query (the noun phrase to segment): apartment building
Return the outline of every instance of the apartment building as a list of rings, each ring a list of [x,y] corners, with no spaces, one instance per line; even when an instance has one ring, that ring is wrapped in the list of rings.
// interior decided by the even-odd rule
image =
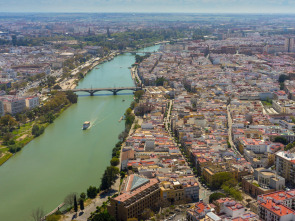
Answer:
[[[108,206],[108,212],[118,221],[125,221],[129,218],[138,218],[145,208],[153,208],[160,198],[160,194],[159,183],[157,179],[149,179],[142,177],[138,175],[132,174],[125,179],[122,185],[121,190],[119,196],[116,197],[110,200],[110,206]]]
[[[272,192],[279,190],[282,190],[285,186],[285,180],[283,177],[279,176],[273,171],[269,169],[261,168],[256,168],[253,175],[244,176],[242,179],[242,189],[247,193],[256,198],[259,194],[260,195]]]
[[[32,97],[28,97],[24,100],[26,101],[26,106],[28,109],[32,109],[39,106],[39,97],[37,96],[30,96]]]
[[[4,107],[4,111],[5,113],[9,113],[13,115],[14,115],[21,112],[25,110],[26,106],[25,99],[23,98],[11,96],[6,96],[2,98],[2,102]]]
[[[2,101],[0,99],[0,117],[4,115],[4,106]]]
[[[279,122],[280,126],[291,131],[295,132],[295,123],[292,122],[292,120],[287,120],[289,121],[283,120],[279,120]]]
[[[280,151],[275,154],[276,156],[275,162],[276,166],[276,170],[277,174],[285,178],[286,182],[291,184],[291,185],[295,184],[295,154],[284,151]]]
[[[265,221],[288,221],[295,220],[295,210],[294,212],[295,204],[295,190],[291,190],[289,191],[279,191],[267,194],[261,195],[257,197],[258,203],[258,214],[261,219]]]

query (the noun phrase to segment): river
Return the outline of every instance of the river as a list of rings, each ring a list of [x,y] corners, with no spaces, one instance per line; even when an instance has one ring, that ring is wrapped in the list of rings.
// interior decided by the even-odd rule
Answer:
[[[48,213],[62,202],[66,195],[72,192],[80,193],[85,192],[90,185],[99,186],[101,177],[111,158],[112,149],[117,142],[119,133],[124,129],[124,120],[120,124],[118,121],[130,104],[133,99],[132,92],[120,91],[116,97],[108,92],[100,92],[90,97],[88,93],[79,93],[78,103],[71,106],[58,118],[51,125],[47,127],[44,134],[34,140],[24,147],[22,151],[18,153],[0,167],[0,221],[25,221],[32,220],[31,215],[32,211],[38,207],[43,208],[46,213]],[[79,88],[88,88],[125,87],[134,86],[129,68],[134,62],[134,56],[128,53],[115,57],[112,61],[99,65],[90,72],[87,75],[78,85]],[[84,132],[81,128],[84,121],[91,121],[91,127]],[[144,49],[146,52],[158,50],[159,46],[153,46]]]

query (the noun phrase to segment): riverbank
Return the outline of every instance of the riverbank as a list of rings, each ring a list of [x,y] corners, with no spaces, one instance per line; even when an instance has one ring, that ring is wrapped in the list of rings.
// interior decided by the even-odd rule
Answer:
[[[53,121],[51,123],[47,122],[44,123],[40,122],[40,117],[32,121],[28,122],[22,125],[17,129],[12,132],[16,136],[13,138],[14,142],[13,146],[15,147],[15,152],[11,153],[11,150],[9,150],[11,145],[5,146],[1,145],[0,148],[0,166],[1,166],[5,163],[13,156],[23,149],[23,147],[24,147],[38,136],[33,135],[32,132],[34,125],[38,125],[38,127],[42,127],[45,130]],[[66,109],[70,107],[72,103],[70,103],[66,105],[56,113],[53,113],[53,119],[55,119],[59,117]]]
[[[63,90],[72,89],[76,88],[78,84],[81,79],[77,75],[80,71],[83,75],[83,78],[91,71],[97,66],[107,61],[109,61],[121,54],[117,51],[116,51],[107,55],[102,58],[99,57],[93,58],[85,63],[86,64],[81,65],[73,70],[71,73],[71,75],[72,77],[59,82],[59,85]]]
[[[58,221],[70,221],[74,219],[74,220],[81,221],[88,221],[90,216],[95,213],[97,213],[98,208],[100,208],[104,206],[108,203],[110,197],[114,197],[115,196],[119,193],[121,184],[121,173],[119,173],[111,187],[106,190],[101,190],[94,199],[86,199],[85,203],[85,207],[83,211],[84,212],[78,211],[78,213],[77,213],[72,209],[68,212],[62,215],[61,219]],[[129,124],[125,124],[125,130],[122,131],[126,131],[126,129],[130,128],[126,136],[127,137],[134,133],[136,131],[135,126],[137,124],[141,125],[143,119],[139,118],[134,115],[134,110],[130,111],[129,111],[132,106],[130,103],[130,107],[126,109],[125,115],[128,119],[128,115],[133,116],[134,116],[134,118],[131,125]],[[120,150],[119,161],[118,165],[114,166],[117,167],[121,172],[121,168],[122,150],[126,145],[126,141],[125,140],[122,142],[119,141],[113,150],[115,150],[119,149]],[[116,147],[118,143],[120,144],[119,148]],[[117,150],[116,152],[118,154]]]
[[[82,72],[84,77],[92,70],[98,65],[103,63],[103,62],[112,60],[114,57],[120,54],[119,52],[115,51],[102,58],[99,57],[93,58],[73,70],[71,73],[72,78],[66,79],[63,81],[59,82],[59,86],[64,90],[71,89],[77,88],[76,87],[81,79],[77,78],[77,73]],[[20,134],[20,136],[16,136],[15,141],[15,145],[20,147],[21,148],[28,144],[30,142],[36,137],[32,135],[32,129],[35,124],[35,120],[21,125],[19,129],[15,131],[16,134]],[[15,155],[15,153],[10,153],[9,150],[8,146],[0,144],[0,166],[7,162],[11,157]],[[71,105],[69,105],[66,107],[58,113],[54,113],[54,117],[55,119],[66,109]],[[41,126],[45,128],[50,124],[42,124]],[[48,102],[51,100],[47,101]],[[24,130],[25,127],[25,132]]]
[[[120,93],[116,96],[112,96],[111,93],[106,92],[98,93],[94,96],[79,96],[78,103],[71,106],[52,123],[46,129],[46,133],[30,142],[19,154],[7,161],[4,165],[0,167],[0,195],[4,199],[0,205],[0,212],[2,220],[7,220],[16,221],[21,219],[30,220],[30,215],[32,211],[39,207],[43,208],[46,215],[61,203],[69,193],[74,192],[80,193],[86,191],[89,186],[99,186],[101,178],[107,166],[109,166],[113,147],[117,144],[118,136],[124,129],[124,120],[120,124],[118,121],[133,100],[131,93]],[[134,56],[128,53],[115,57],[112,61],[101,64],[98,69],[95,68],[86,75],[79,83],[78,88],[90,88],[91,86],[99,88],[116,86],[119,87],[133,87],[133,82],[130,76],[130,69],[128,69],[134,62]],[[82,123],[87,120],[91,122],[92,127],[85,131],[81,130]],[[159,48],[155,46],[151,48],[145,49],[145,51],[154,51]]]

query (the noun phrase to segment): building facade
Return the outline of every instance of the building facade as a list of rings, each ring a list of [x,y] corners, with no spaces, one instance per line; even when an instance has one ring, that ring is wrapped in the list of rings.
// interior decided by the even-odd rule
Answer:
[[[26,107],[29,109],[32,109],[39,106],[39,97],[37,96],[31,96],[33,97],[28,97],[25,99],[26,103]]]
[[[24,98],[8,97],[6,97],[2,99],[3,104],[4,108],[4,113],[8,113],[14,115],[21,112],[25,110],[26,106],[26,103]]]
[[[122,185],[120,193],[117,197],[110,200],[110,206],[108,206],[108,212],[118,221],[125,221],[129,218],[138,218],[141,214],[146,208],[153,208],[160,199],[160,193],[159,184],[157,179],[149,179],[133,174],[125,179]]]
[[[281,151],[276,153],[276,170],[277,174],[286,179],[286,183],[293,185],[295,184],[295,154],[284,151]]]

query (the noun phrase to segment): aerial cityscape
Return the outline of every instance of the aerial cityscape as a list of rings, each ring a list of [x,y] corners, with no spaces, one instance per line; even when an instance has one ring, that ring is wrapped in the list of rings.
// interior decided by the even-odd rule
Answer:
[[[112,0],[60,1],[12,0],[10,4],[0,0],[0,98],[0,221],[139,221],[143,220],[160,221],[295,221],[295,27],[295,1],[191,0],[128,1]]]

